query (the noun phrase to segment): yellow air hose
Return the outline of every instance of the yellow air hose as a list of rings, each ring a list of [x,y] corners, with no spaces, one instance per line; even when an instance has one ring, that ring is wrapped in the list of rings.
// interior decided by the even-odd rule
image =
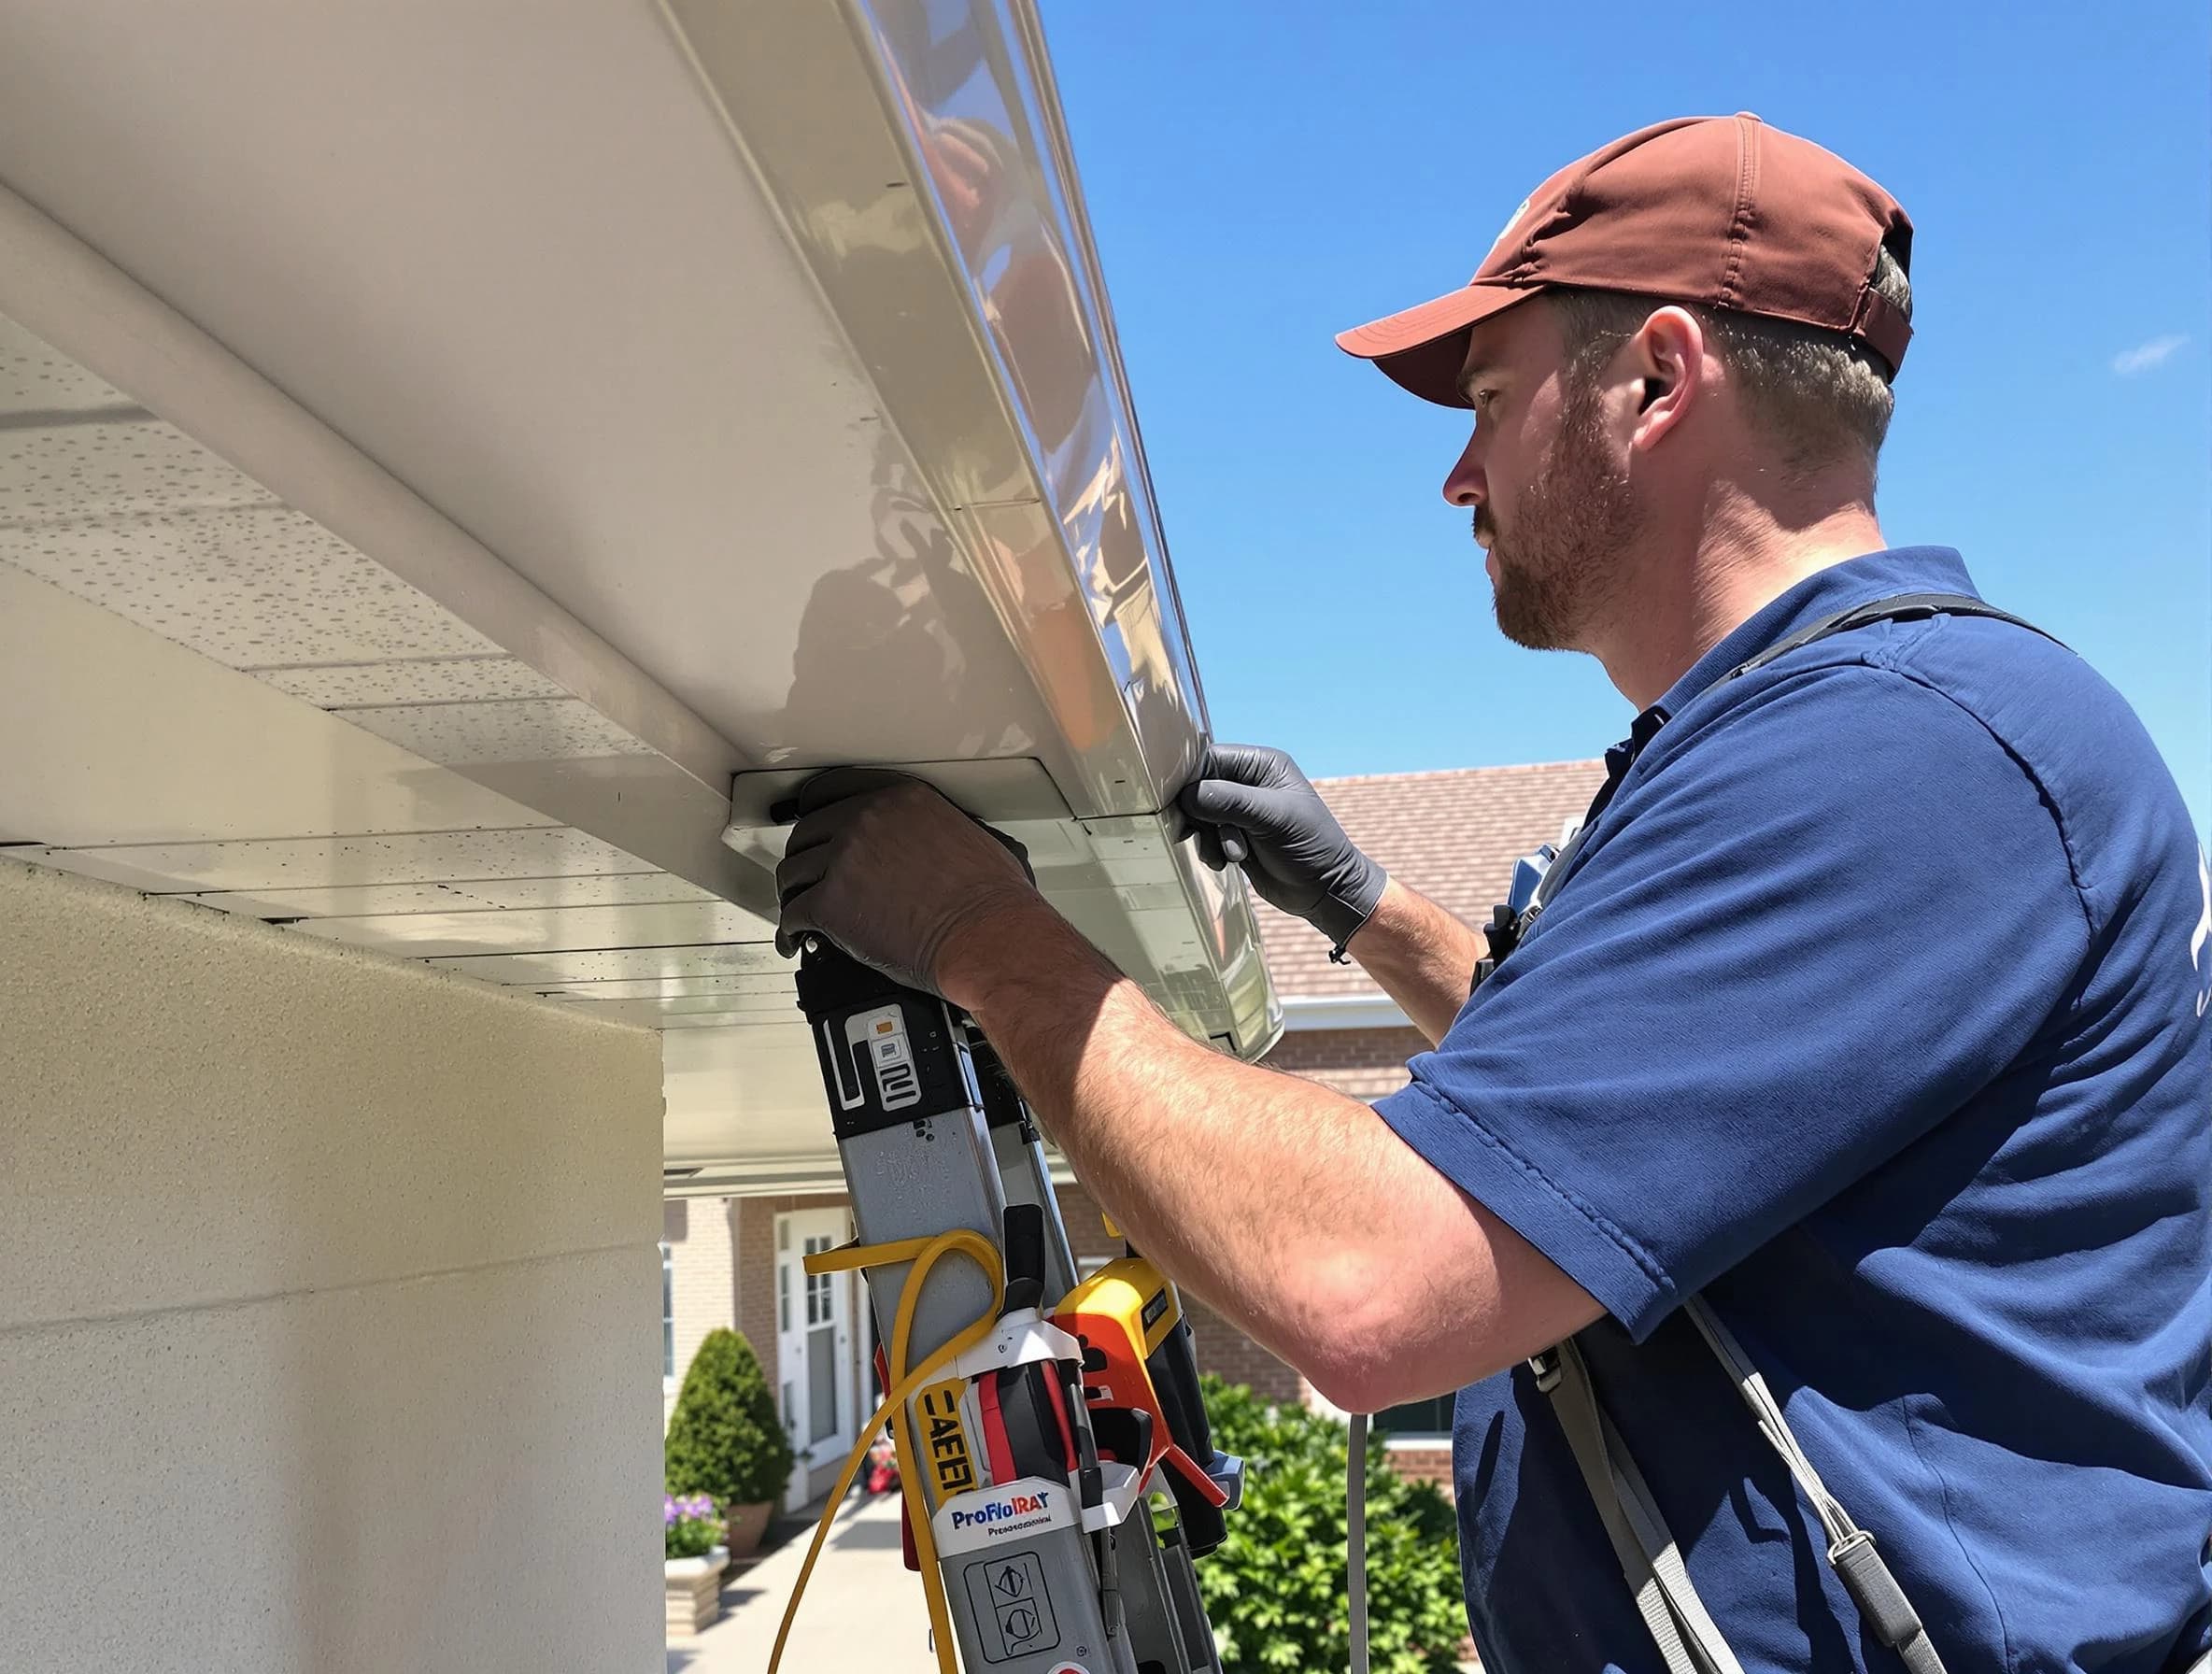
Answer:
[[[886,1365],[891,1389],[861,1431],[841,1471],[814,1535],[779,1626],[769,1664],[769,1674],[777,1673],[795,1616],[814,1568],[844,1500],[867,1456],[873,1436],[889,1420],[900,1460],[902,1496],[916,1551],[940,1674],[959,1674],[929,1511],[919,1482],[920,1454],[913,1440],[909,1398],[959,1356],[992,1335],[1005,1293],[1001,1254],[988,1239],[970,1229],[957,1228],[934,1236],[869,1245],[852,1244],[806,1257],[803,1266],[809,1275],[848,1271],[907,1261],[915,1263],[900,1294]],[[910,1370],[905,1366],[914,1314],[928,1273],[938,1259],[954,1252],[968,1256],[984,1271],[992,1292],[985,1313]]]

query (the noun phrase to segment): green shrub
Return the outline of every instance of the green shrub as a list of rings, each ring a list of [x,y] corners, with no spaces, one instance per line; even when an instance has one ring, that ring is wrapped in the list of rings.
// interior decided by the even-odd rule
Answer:
[[[1227,1539],[1196,1566],[1202,1594],[1228,1674],[1297,1674],[1348,1666],[1345,1482],[1349,1431],[1342,1422],[1296,1407],[1269,1406],[1246,1387],[1203,1380],[1216,1446],[1245,1457],[1249,1468],[1242,1507],[1229,1515]],[[1382,1440],[1370,1434],[1367,1472],[1368,1616],[1373,1669],[1379,1674],[1451,1674],[1467,1626],[1453,1508],[1432,1485],[1404,1482],[1390,1469]]]
[[[725,1327],[708,1333],[688,1369],[665,1440],[665,1491],[674,1496],[705,1494],[725,1509],[773,1501],[781,1497],[793,1466],[793,1454],[778,1417],[773,1399],[755,1353],[743,1335]]]

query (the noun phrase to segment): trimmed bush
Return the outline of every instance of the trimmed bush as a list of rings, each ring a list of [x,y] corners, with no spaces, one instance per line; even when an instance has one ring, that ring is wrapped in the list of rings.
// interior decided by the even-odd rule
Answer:
[[[780,1499],[795,1461],[766,1380],[752,1347],[739,1332],[718,1327],[704,1338],[687,1372],[665,1440],[665,1492],[673,1496],[705,1494],[725,1509]]]
[[[1246,1387],[1203,1379],[1216,1447],[1247,1458],[1249,1469],[1242,1507],[1228,1516],[1228,1536],[1220,1548],[1196,1564],[1200,1588],[1227,1674],[1297,1674],[1348,1666],[1349,1633],[1346,1585],[1347,1525],[1344,1494],[1350,1439],[1344,1423],[1300,1408],[1269,1406]],[[1379,1674],[1452,1674],[1467,1630],[1453,1510],[1435,1486],[1405,1482],[1390,1469],[1382,1440],[1370,1433],[1367,1471],[1368,1612],[1373,1669]]]

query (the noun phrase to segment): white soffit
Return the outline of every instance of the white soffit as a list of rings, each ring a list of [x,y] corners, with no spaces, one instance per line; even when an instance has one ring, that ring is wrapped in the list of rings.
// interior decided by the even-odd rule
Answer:
[[[671,1093],[670,1154],[716,1164],[716,1179],[787,1182],[811,1178],[826,1166],[827,1133],[812,1043],[795,1017],[788,963],[774,954],[764,918],[542,811],[540,764],[606,774],[653,752],[437,604],[0,317],[0,702],[18,722],[0,743],[0,830],[11,856],[278,923],[295,932],[394,952],[603,1016],[669,1031],[684,1090]],[[1220,982],[1262,1011],[1256,960],[1225,961],[1191,912],[1190,890],[1207,891],[1205,923],[1240,911],[1150,816],[1073,822],[1060,816],[1015,821],[1054,898],[1127,968],[1151,972],[1164,1000],[1202,1032],[1233,1033]],[[728,802],[713,798],[701,834],[716,867],[772,864],[773,844],[747,863],[718,844]],[[978,783],[1029,783],[1013,761],[977,765]],[[1055,800],[1031,784],[1008,807],[1050,814]],[[523,802],[489,787],[506,770],[533,792]]]
[[[0,825],[16,857],[414,957],[763,940],[771,927],[742,905],[447,767],[530,773],[608,768],[609,759],[652,758],[649,746],[176,430],[11,321],[0,317],[0,696],[12,718],[0,781]],[[742,869],[712,855],[708,883]]]

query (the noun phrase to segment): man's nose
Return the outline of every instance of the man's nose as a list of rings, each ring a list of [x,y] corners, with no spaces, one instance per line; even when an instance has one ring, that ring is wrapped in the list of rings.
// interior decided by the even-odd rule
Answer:
[[[1476,458],[1478,438],[1470,435],[1468,443],[1444,481],[1442,492],[1448,503],[1457,507],[1473,508],[1484,504],[1487,497],[1486,476]]]

